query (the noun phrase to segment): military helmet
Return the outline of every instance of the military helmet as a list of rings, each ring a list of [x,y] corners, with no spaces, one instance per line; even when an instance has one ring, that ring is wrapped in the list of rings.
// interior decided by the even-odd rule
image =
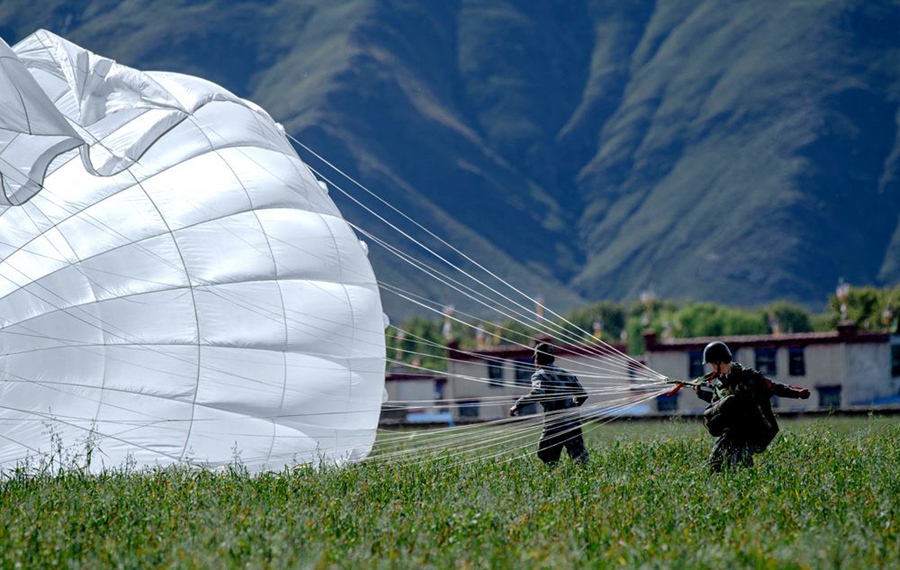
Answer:
[[[717,363],[721,362],[728,363],[732,362],[732,353],[726,344],[720,341],[715,341],[708,344],[703,351],[703,363]]]
[[[534,357],[534,362],[550,363],[554,362],[555,359],[552,345],[545,342],[540,342],[535,346]]]

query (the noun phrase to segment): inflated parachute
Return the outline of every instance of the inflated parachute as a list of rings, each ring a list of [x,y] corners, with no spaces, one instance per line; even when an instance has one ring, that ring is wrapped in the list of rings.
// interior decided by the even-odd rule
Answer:
[[[236,457],[252,470],[275,469],[293,462],[358,460],[366,456],[374,440],[384,385],[384,325],[377,285],[364,248],[315,178],[297,156],[277,124],[261,109],[202,79],[171,73],[144,73],[117,64],[41,30],[14,47],[0,46],[0,163],[4,193],[0,205],[0,466],[8,467],[49,450],[51,436],[65,446],[92,439],[98,449],[91,465],[226,464]]]

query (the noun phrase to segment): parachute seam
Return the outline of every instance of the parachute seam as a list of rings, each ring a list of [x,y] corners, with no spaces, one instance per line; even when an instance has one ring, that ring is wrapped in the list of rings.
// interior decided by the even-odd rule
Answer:
[[[10,382],[15,383],[30,384],[55,389],[53,386],[69,386],[87,388],[94,390],[103,390],[120,393],[140,396],[157,400],[163,400],[169,402],[175,402],[185,405],[192,405],[190,401],[169,396],[164,396],[121,388],[107,386],[103,387],[99,385],[93,386],[86,386],[82,384],[71,383],[55,381],[38,381],[15,375],[12,376],[20,378]],[[331,413],[333,412],[311,412],[313,413],[295,414],[279,414],[272,416],[266,416],[266,420],[272,417],[300,417],[312,415],[322,415]],[[116,405],[112,406],[130,412],[146,415],[141,410]],[[214,405],[200,402],[195,405],[212,409],[220,409],[224,410],[224,408],[218,408]],[[315,391],[311,392],[315,395],[326,395],[329,393],[321,390]],[[67,392],[63,392],[70,395],[87,399],[93,402],[93,399],[89,399],[85,396],[80,396]],[[264,384],[269,387],[278,388],[278,384]],[[186,418],[177,420],[183,422],[192,420]],[[335,364],[342,364],[333,359],[329,361]],[[86,418],[78,418],[80,419],[91,420],[92,418]],[[225,370],[216,370],[220,372],[228,372]],[[167,419],[152,416],[156,419]],[[104,345],[92,345],[101,347]],[[256,383],[262,383],[257,380]],[[225,386],[229,383],[223,383]]]
[[[5,353],[4,356],[31,354],[38,352],[54,350],[90,348],[99,347],[104,345],[92,343],[81,343],[75,344],[36,348],[27,350]],[[226,348],[230,350],[240,350],[270,352],[277,352],[280,350],[261,346],[255,346],[223,344],[207,344],[206,347],[211,348]],[[143,347],[152,346],[175,347],[185,347],[194,346],[191,344],[181,343],[149,342],[147,343],[118,343],[108,346],[115,347]],[[347,357],[338,357],[332,354],[319,352],[306,352],[307,355],[337,364],[339,360],[347,360]],[[354,360],[376,358],[374,357],[355,357]],[[235,377],[246,380],[247,378],[240,376],[234,375]],[[583,377],[593,377],[588,374]]]
[[[88,207],[73,212],[69,212],[68,216],[54,223],[51,227],[55,227],[73,218],[87,210],[105,202],[105,201],[114,197],[121,192],[138,186],[138,184],[128,186],[110,194],[95,202]],[[157,175],[165,172],[189,161],[211,153],[211,150],[190,158],[185,161],[163,169],[146,178],[145,182],[152,179]],[[204,223],[223,219],[229,216],[247,212],[248,210],[242,210],[233,214],[229,214],[196,223],[183,226],[173,231],[176,231]],[[31,243],[40,236],[38,235],[13,250],[9,255],[13,254]],[[320,212],[313,210],[303,210],[314,214],[327,215],[334,217],[334,213],[324,212]],[[233,146],[226,148],[257,148],[242,144]],[[292,156],[269,149],[262,149],[267,151],[276,152],[290,158]],[[168,232],[163,232],[150,237],[157,237],[165,234]],[[274,206],[260,209],[277,209]],[[65,163],[67,164],[76,158],[77,155]]]
[[[181,268],[184,272],[184,274],[188,281],[188,285],[185,287],[181,287],[173,288],[177,290],[180,289],[188,288],[191,290],[192,300],[194,307],[194,313],[195,319],[197,326],[197,331],[198,339],[197,343],[198,351],[198,356],[197,365],[198,369],[197,378],[197,383],[195,384],[195,388],[192,406],[195,407],[198,405],[197,401],[199,386],[200,377],[201,359],[200,359],[202,343],[201,338],[198,313],[195,295],[194,294],[194,286],[189,272],[187,266],[184,256],[181,251],[180,246],[173,230],[169,226],[168,222],[150,195],[144,187],[142,183],[135,174],[131,171],[130,167],[126,168],[131,176],[135,181],[135,185],[139,187],[151,204],[155,209],[160,219],[167,228],[168,231],[163,233],[159,234],[159,236],[163,235],[166,233],[171,236],[172,242],[175,246],[181,260],[182,264]],[[258,145],[259,148],[263,148],[265,150],[272,150],[279,153],[294,159],[294,157],[285,152],[281,151],[277,149],[266,149],[260,145]],[[285,323],[287,318],[286,311],[284,308],[283,295],[282,296],[282,317]],[[339,272],[343,277],[343,265],[341,261],[340,257],[338,257],[339,267],[338,265]],[[349,291],[346,285],[342,285],[345,294],[349,300]],[[128,188],[123,188],[107,197],[115,196]],[[185,449],[190,439],[190,429],[187,438],[185,442]],[[355,323],[355,315],[353,315],[353,308],[351,304],[350,309],[353,320]],[[333,231],[332,233],[332,239],[334,243],[337,249],[337,241],[334,237]],[[267,242],[269,246],[270,252],[272,253],[271,241],[270,243],[267,236]],[[232,145],[239,148],[245,146],[245,143],[240,145]],[[260,224],[258,215],[254,211],[254,215]],[[96,293],[93,289],[93,283],[92,286],[92,292],[96,298]],[[190,118],[193,119],[193,114],[189,113]],[[184,449],[182,452],[182,460],[184,457]],[[218,154],[218,149],[212,149]],[[153,177],[156,173],[147,178],[149,179]],[[50,56],[55,58],[54,54],[51,53]],[[134,163],[138,163],[138,159],[135,159]],[[326,222],[326,227],[329,227],[329,231],[331,229]],[[277,263],[276,265],[276,278],[277,276]],[[281,289],[279,284],[279,291],[281,295]],[[101,385],[100,389],[103,390],[103,385]],[[272,254],[273,260],[274,264],[274,254]],[[206,220],[203,222],[208,222],[211,220]],[[14,324],[19,324],[24,321],[19,322]],[[193,422],[193,412],[191,421]],[[258,122],[258,118],[253,115],[256,119]],[[160,454],[161,455],[167,456],[167,454]],[[287,334],[287,330],[285,329],[285,334]],[[321,218],[322,214],[318,213]],[[283,389],[287,386],[283,385]],[[201,132],[204,131],[200,128]],[[228,101],[234,103],[234,101]],[[228,148],[223,146],[222,148]],[[291,161],[293,165],[293,160],[291,160]],[[244,188],[244,189],[246,193],[246,188]],[[57,224],[54,224],[54,228]],[[104,380],[104,386],[105,384],[105,378]],[[198,404],[202,406],[204,404]],[[126,245],[131,245],[129,244],[123,244]],[[177,164],[172,166],[177,166]],[[45,313],[44,315],[49,314]],[[169,456],[173,457],[174,460],[174,456]],[[205,135],[205,131],[203,134]],[[130,188],[131,186],[127,187]],[[83,84],[82,87],[83,90]],[[73,250],[74,253],[74,247]]]
[[[91,260],[111,252],[140,243],[168,235],[170,231],[165,231],[122,244],[96,253],[81,260],[82,262]],[[191,224],[186,225],[171,231],[177,232],[187,229],[195,228],[204,224],[220,221],[230,217],[248,213],[251,210],[241,210],[218,217]],[[50,226],[39,235],[33,238],[26,243],[10,252],[0,264],[4,264],[13,255],[33,243],[44,233],[52,229],[57,228],[59,224],[55,224]],[[36,282],[68,268],[68,266],[63,266],[40,277]],[[272,206],[274,207],[260,208],[259,210],[293,210],[296,208],[288,208],[281,206]],[[174,268],[178,269],[167,260],[161,259],[159,260]],[[358,281],[351,284],[371,284],[366,281]],[[12,293],[8,293],[7,295],[3,295],[0,300],[4,299]],[[218,283],[207,283],[203,285],[214,285]],[[312,214],[320,214],[317,212],[309,212]],[[324,280],[318,280],[316,281],[331,282]],[[37,256],[34,252],[27,252]],[[103,225],[102,222],[97,222]]]
[[[346,289],[343,285],[343,263],[338,246],[336,237],[331,227],[325,219],[323,215],[319,213],[322,222],[326,227],[332,239],[332,242],[337,253],[339,281],[342,285],[351,315],[351,322],[355,323],[353,316],[353,310],[349,295]],[[352,369],[348,358],[348,398],[352,396]],[[353,345],[353,337],[354,331],[351,325],[351,348]],[[335,441],[337,445],[338,433],[335,430]],[[349,401],[347,407],[347,412],[349,409]]]
[[[86,303],[82,303],[81,306],[95,305],[97,308],[96,313],[93,315],[98,321],[103,322],[102,313],[102,308],[99,303],[94,281],[84,274],[79,266],[81,260],[72,244],[64,234],[56,227],[40,232],[38,225],[27,210],[23,208],[23,212],[26,216],[40,233],[40,235],[46,235],[49,231],[54,230],[66,244],[70,248],[72,255],[75,259],[77,263],[69,263],[66,267],[74,267],[77,272],[84,278],[88,285],[91,294],[92,300]],[[100,396],[97,401],[97,408],[95,412],[95,417],[99,417],[100,411],[103,405],[103,397],[102,386],[105,385],[107,368],[106,347],[106,330],[102,328],[99,331],[104,347],[104,353],[102,361],[102,376],[101,391]],[[65,259],[67,256],[56,247],[48,237],[47,242]],[[39,208],[35,208],[38,212],[43,213]],[[0,330],[6,329],[4,325]],[[87,309],[83,309],[88,313]]]
[[[282,393],[279,411],[283,408],[287,383],[287,360],[286,353],[288,345],[288,324],[283,291],[279,279],[277,261],[269,237],[253,203],[253,200],[243,181],[234,170],[229,162],[215,149],[215,154],[226,166],[240,185],[246,197],[258,226],[266,242],[272,262],[274,281],[278,290],[281,304],[284,333],[284,351],[282,351],[283,372]],[[277,431],[277,422],[272,418],[272,439],[268,453],[270,457],[274,447]],[[198,130],[204,135],[212,147],[212,142],[200,126],[194,123]],[[252,113],[254,120],[259,124],[255,113]],[[193,114],[189,119],[194,122]],[[266,464],[269,462],[267,457]]]
[[[199,393],[199,388],[201,369],[201,353],[202,355],[201,345],[202,337],[200,333],[199,322],[199,316],[197,310],[196,300],[194,296],[194,291],[193,284],[191,284],[191,293],[194,306],[194,312],[197,325],[198,343],[197,378],[192,405],[191,420],[185,440],[185,444],[181,456],[183,460],[193,429],[193,419],[195,415],[197,400]],[[188,118],[191,122],[204,137],[208,143],[211,150],[207,152],[214,152],[220,159],[219,148],[214,146],[204,130],[196,123],[193,113],[188,113]],[[172,233],[173,239],[176,243],[177,248],[177,241]],[[184,268],[187,275],[186,263]],[[183,255],[182,257],[182,263],[184,263]],[[179,248],[179,255],[182,255]],[[189,283],[191,282],[189,277]],[[227,161],[222,160],[227,163]],[[274,265],[274,256],[273,263]]]
[[[53,310],[26,318],[0,327],[0,331],[4,331],[9,328],[21,325],[42,317],[73,309],[82,308],[89,303],[77,303],[62,307],[56,306]],[[178,286],[131,293],[111,298],[98,300],[94,302],[101,303],[122,299],[130,298],[157,293],[163,293],[187,289],[191,286],[187,285],[180,285]],[[204,288],[212,288],[247,283],[265,283],[273,280],[269,278],[259,279],[204,284]],[[282,278],[289,281],[301,281],[313,284],[318,283],[341,284],[336,281],[316,280],[299,277]],[[363,285],[350,283],[349,285],[358,287],[362,287]]]
[[[42,412],[37,412],[29,410],[13,408],[8,406],[2,406],[6,409],[22,413],[43,417],[45,420],[50,419],[70,426],[83,431],[93,431],[101,436],[119,441],[127,445],[131,445],[140,448],[153,454],[163,456],[178,462],[183,461],[174,456],[148,447],[135,442],[130,442],[113,435],[103,433],[95,430],[93,427],[89,429],[62,419],[58,416],[51,414],[46,414]]]
[[[190,284],[190,275],[187,270],[187,267],[182,254],[180,248],[174,235],[169,227],[167,222],[157,206],[146,190],[138,179],[138,178],[131,170],[130,166],[125,169],[134,180],[137,187],[143,192],[145,196],[156,211],[160,219],[169,231],[168,232],[172,239],[172,241],[181,260],[182,264],[182,268],[189,284]],[[192,303],[194,304],[194,310],[197,327],[198,349],[197,365],[198,369],[198,384],[199,382],[200,356],[200,340],[199,319],[196,312],[196,303],[194,297],[193,288],[191,288]],[[41,44],[41,45],[56,64],[61,70],[63,69],[55,54],[49,49],[40,36],[40,34],[35,34],[35,36]],[[133,187],[129,185],[129,187],[121,189],[104,198],[105,199],[118,194],[127,189]],[[102,387],[105,386],[106,379],[105,374],[101,386],[101,394],[102,392]],[[105,335],[107,330],[101,328],[101,332]],[[102,404],[102,401],[98,406],[98,415],[99,413],[99,409]],[[79,117],[82,109],[79,106]],[[185,447],[186,448],[188,440],[186,438]],[[73,216],[83,211],[81,210],[73,215]],[[184,450],[182,452],[182,457],[183,459]],[[59,224],[54,224],[54,228]],[[92,291],[93,293],[93,285],[91,285]],[[102,141],[99,141],[102,145]],[[49,227],[45,232],[49,230]],[[99,319],[102,323],[102,319]]]
[[[138,178],[131,170],[131,165],[125,169],[133,178],[138,186],[144,194],[156,211],[162,222],[166,227],[181,261],[182,268],[187,281],[191,296],[191,302],[193,306],[197,338],[197,381],[195,387],[194,400],[195,402],[199,391],[199,384],[201,369],[201,360],[202,354],[201,343],[202,337],[196,301],[192,279],[178,241],[174,233],[157,205]],[[184,456],[186,452],[190,437],[193,425],[193,412],[189,426],[188,432],[185,438],[185,443],[178,461],[184,461]]]
[[[287,352],[289,339],[288,330],[287,314],[282,287],[280,282],[278,272],[278,265],[268,235],[262,226],[262,223],[254,208],[254,213],[266,239],[272,258],[276,280],[281,302],[282,314],[284,322],[284,350],[282,351],[283,367],[284,372],[283,379],[281,400],[279,404],[279,413],[283,411],[287,389],[288,377]],[[278,424],[273,417],[272,421],[273,429],[272,440],[265,463],[268,465],[272,455],[277,434]],[[257,125],[264,128],[260,123],[259,118],[257,113],[253,113],[252,116]],[[252,206],[252,199],[243,182],[239,180],[250,201]],[[285,142],[290,146],[290,144],[285,138]]]
[[[104,344],[103,355],[103,372],[100,389],[100,396],[97,402],[97,406],[94,417],[99,417],[103,404],[103,390],[106,384],[107,379],[106,374],[107,369],[106,362],[106,338],[107,332],[105,328],[100,328],[101,338]],[[97,310],[94,316],[98,321],[103,322],[102,313],[102,308],[97,301],[97,293],[92,280],[87,278],[83,273],[81,273],[88,283],[92,296],[94,299],[93,303],[97,306]],[[77,252],[60,229],[54,223],[53,227],[39,233],[39,235],[44,235],[53,228],[57,231],[70,247],[75,258],[79,259]],[[54,53],[46,46],[41,36],[45,35],[38,32],[35,36],[49,55],[56,65],[62,68]],[[85,307],[90,303],[83,303],[81,310],[90,313]],[[156,206],[144,190],[144,193],[153,205]],[[157,212],[164,224],[165,222],[157,208]],[[129,171],[137,184],[137,177]],[[81,116],[81,109],[79,105],[79,116]],[[121,190],[111,195],[117,195]],[[83,141],[86,145],[88,141]],[[0,329],[1,330],[5,329],[5,326]],[[76,264],[68,264],[70,266]]]

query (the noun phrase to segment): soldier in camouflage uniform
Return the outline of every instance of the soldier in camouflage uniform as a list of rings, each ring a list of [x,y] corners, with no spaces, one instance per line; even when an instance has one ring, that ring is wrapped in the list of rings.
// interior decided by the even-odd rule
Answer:
[[[537,369],[531,379],[532,387],[529,393],[519,398],[509,410],[509,416],[516,416],[520,407],[533,403],[541,403],[544,414],[544,425],[538,448],[538,456],[545,464],[552,465],[558,463],[563,446],[573,461],[583,463],[587,461],[588,455],[583,440],[580,415],[575,408],[580,407],[588,398],[587,393],[577,378],[554,364],[555,357],[551,346],[546,343],[539,343],[535,348],[534,361]]]
[[[707,461],[712,472],[720,472],[724,466],[752,467],[753,463],[752,454],[764,451],[777,434],[779,429],[771,407],[771,396],[806,399],[811,395],[808,389],[780,384],[769,379],[757,370],[746,368],[732,360],[732,352],[722,341],[709,343],[703,353],[704,363],[710,364],[713,369],[695,389],[696,395],[710,404],[704,413],[704,422],[711,435],[718,438]]]

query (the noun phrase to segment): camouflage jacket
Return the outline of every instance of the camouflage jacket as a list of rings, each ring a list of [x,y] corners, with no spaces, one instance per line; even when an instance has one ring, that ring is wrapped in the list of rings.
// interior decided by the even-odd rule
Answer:
[[[763,449],[769,444],[778,432],[778,425],[771,407],[771,396],[794,398],[800,398],[801,389],[772,381],[757,370],[744,367],[738,363],[734,363],[729,376],[722,376],[712,373],[702,378],[702,382],[696,390],[697,396],[711,404],[707,411],[715,413],[720,409],[729,417],[719,418],[727,426],[725,430]],[[720,403],[725,404],[726,397],[730,399],[729,406],[715,406]],[[711,414],[705,414],[709,420]]]
[[[581,406],[588,398],[587,393],[577,378],[556,365],[546,365],[538,368],[531,378],[532,387],[529,393],[521,397],[515,402],[516,406],[520,407],[533,403],[540,403],[545,413]]]

